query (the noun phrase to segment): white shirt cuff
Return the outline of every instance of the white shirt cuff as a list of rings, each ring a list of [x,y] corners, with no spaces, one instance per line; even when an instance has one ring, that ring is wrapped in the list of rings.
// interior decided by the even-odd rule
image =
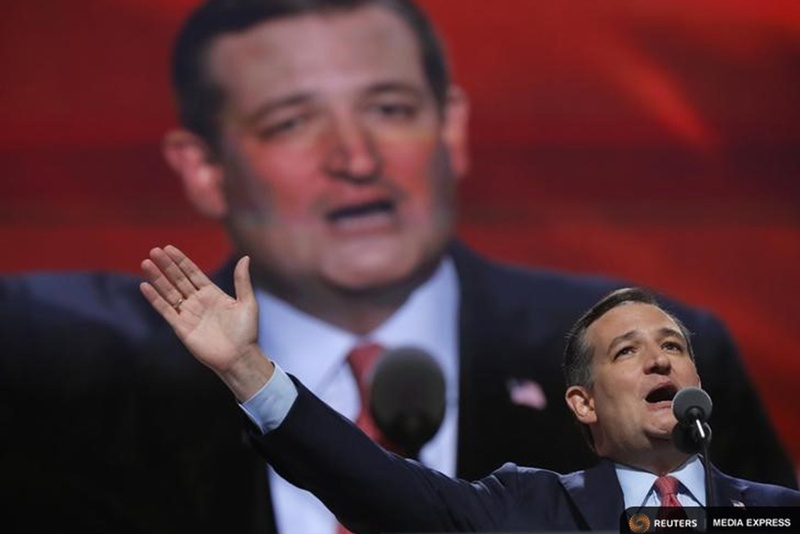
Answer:
[[[297,388],[286,373],[275,364],[273,375],[264,386],[249,399],[240,405],[252,422],[261,429],[262,433],[266,433],[278,427],[284,419],[298,396]]]

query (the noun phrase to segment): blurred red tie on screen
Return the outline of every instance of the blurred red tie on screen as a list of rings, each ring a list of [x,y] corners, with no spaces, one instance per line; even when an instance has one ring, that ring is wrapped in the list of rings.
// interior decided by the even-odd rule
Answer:
[[[357,383],[361,408],[356,420],[356,425],[371,438],[385,448],[400,454],[399,448],[393,445],[383,434],[373,419],[370,409],[370,391],[372,371],[379,357],[384,351],[384,347],[376,343],[364,343],[353,348],[347,357],[347,361]],[[352,534],[344,526],[338,525],[337,534]]]

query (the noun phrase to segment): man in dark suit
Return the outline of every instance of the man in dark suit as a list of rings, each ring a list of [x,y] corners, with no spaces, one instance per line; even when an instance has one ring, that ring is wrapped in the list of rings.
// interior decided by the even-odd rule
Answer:
[[[712,495],[706,494],[705,469],[699,456],[677,448],[672,437],[677,423],[671,401],[682,388],[701,386],[688,329],[676,318],[662,309],[650,293],[637,288],[618,289],[606,296],[576,321],[568,335],[564,359],[567,405],[577,421],[588,429],[591,445],[602,461],[595,467],[565,475],[546,470],[507,465],[475,483],[455,479],[384,450],[280,369],[262,353],[257,341],[258,307],[250,281],[248,256],[239,261],[235,273],[235,300],[219,289],[177,248],[154,249],[142,266],[147,280],[140,288],[153,307],[164,317],[197,360],[212,369],[234,394],[255,425],[254,438],[257,449],[288,480],[315,493],[349,529],[360,532],[526,531],[543,530],[615,530],[624,509],[651,505],[676,508],[712,505],[729,507],[800,506],[800,491],[734,478],[712,468]]]
[[[620,282],[501,266],[477,256],[453,239],[456,183],[469,170],[466,137],[468,108],[464,93],[451,83],[436,34],[414,5],[401,0],[230,1],[206,3],[192,14],[176,42],[173,75],[183,128],[168,133],[164,152],[197,209],[227,227],[236,255],[250,254],[262,321],[259,332],[262,349],[344,415],[354,418],[360,407],[346,353],[363,341],[376,341],[389,348],[413,344],[428,351],[445,371],[448,400],[443,427],[421,452],[421,461],[446,473],[471,478],[484,475],[508,460],[566,471],[590,465],[594,459],[577,438],[561,398],[560,348],[564,331],[581,311]],[[298,493],[272,471],[265,471],[240,434],[239,411],[222,385],[196,365],[172,333],[142,299],[134,277],[91,273],[8,277],[0,281],[0,319],[3,347],[0,371],[0,415],[7,431],[0,443],[4,496],[29,523],[58,517],[85,530],[120,530],[165,532],[231,530],[243,532],[334,532],[335,520],[313,497]],[[675,311],[705,342],[699,365],[715,381],[705,384],[719,402],[715,457],[728,471],[760,480],[793,483],[794,473],[723,326],[709,314],[675,304]],[[214,276],[218,286],[231,290],[232,262]],[[51,514],[28,513],[46,502]],[[752,426],[726,424],[745,417]]]
[[[0,311],[4,348],[0,378],[4,435],[0,443],[3,479],[0,485],[11,515],[35,531],[37,525],[67,524],[81,526],[85,532],[173,532],[191,528],[197,531],[273,532],[268,483],[262,464],[242,435],[241,412],[219,381],[194,361],[161,318],[152,312],[138,291],[138,278],[104,274],[84,275],[42,274],[4,279],[1,286]],[[497,266],[456,245],[451,251],[465,289],[460,306],[462,374],[457,475],[469,479],[481,477],[508,461],[566,472],[596,463],[588,447],[583,446],[555,389],[562,388],[560,345],[579,308],[616,286],[613,282]],[[709,316],[677,307],[692,329],[704,333],[696,339],[697,363],[706,378],[704,385],[716,401],[714,444],[740,440],[740,445],[715,448],[714,459],[728,470],[754,470],[761,481],[782,473],[783,454],[758,454],[758,450],[778,446],[757,403],[737,396],[754,397],[741,368],[731,367],[735,353],[718,350],[724,333]],[[514,403],[505,384],[509,376],[539,381],[550,404],[541,410]],[[226,292],[233,293],[232,266],[213,278]]]

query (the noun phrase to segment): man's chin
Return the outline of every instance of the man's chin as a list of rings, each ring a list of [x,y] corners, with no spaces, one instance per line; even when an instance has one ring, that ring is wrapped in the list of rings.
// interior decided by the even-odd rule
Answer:
[[[345,292],[360,293],[366,293],[379,292],[402,286],[410,277],[408,272],[389,268],[376,270],[370,269],[358,269],[354,268],[344,273],[334,273],[328,277],[329,283],[334,286]]]
[[[646,434],[651,440],[661,442],[672,442],[672,429],[675,425],[667,427],[659,425],[655,427],[648,430]]]
[[[413,279],[420,268],[420,261],[414,253],[402,252],[392,247],[374,247],[357,250],[351,250],[328,262],[324,272],[327,279],[333,284],[344,289],[357,290],[375,290],[402,285],[405,281]]]

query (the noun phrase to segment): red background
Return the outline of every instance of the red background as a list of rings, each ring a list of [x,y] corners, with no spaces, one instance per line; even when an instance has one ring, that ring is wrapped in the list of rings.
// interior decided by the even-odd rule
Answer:
[[[463,186],[460,235],[479,250],[509,261],[575,271],[613,274],[667,292],[687,302],[713,309],[733,331],[774,421],[796,461],[800,464],[800,426],[795,415],[800,359],[797,354],[800,247],[800,5],[795,1],[673,0],[669,2],[529,0],[423,0],[447,40],[456,78],[471,96],[473,169]],[[5,8],[1,28],[0,141],[0,272],[40,269],[108,269],[135,272],[150,246],[173,242],[213,269],[229,250],[219,228],[194,214],[160,156],[160,135],[176,122],[167,77],[169,45],[180,22],[194,1],[126,0],[49,0],[15,3]]]

